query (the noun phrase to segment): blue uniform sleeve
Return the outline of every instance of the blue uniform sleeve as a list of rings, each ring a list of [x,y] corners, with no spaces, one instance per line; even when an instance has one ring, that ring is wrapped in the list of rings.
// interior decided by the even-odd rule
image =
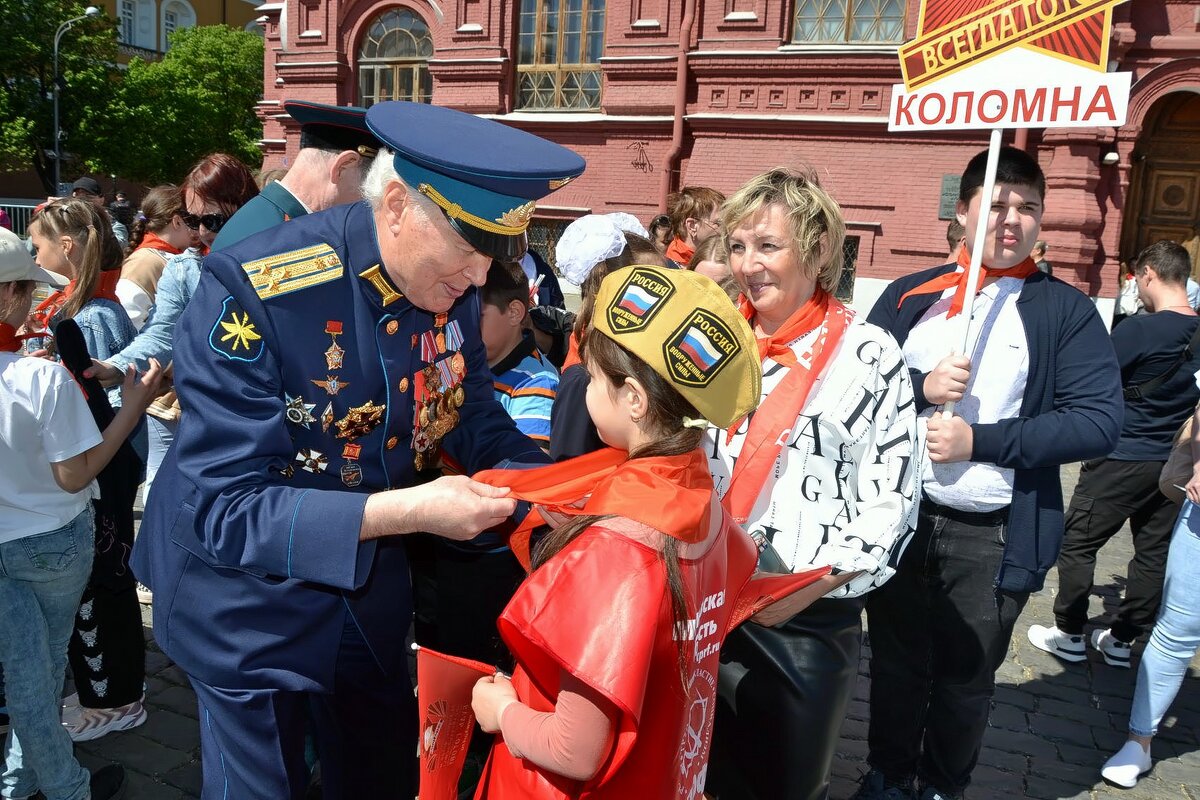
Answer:
[[[496,400],[492,378],[479,330],[480,309],[477,291],[470,301],[467,315],[457,317],[463,330],[465,344],[462,350],[467,368],[464,380],[465,404],[460,410],[462,423],[445,438],[443,447],[468,475],[484,469],[489,469],[506,459],[536,464],[550,463],[550,459],[535,442],[520,432],[501,404]]]
[[[285,341],[237,264],[222,254],[210,257],[194,295],[180,319],[175,336],[176,386],[185,415],[177,443],[179,469],[196,486],[195,535],[215,564],[262,575],[293,578],[350,590],[361,586],[367,579],[376,543],[358,541],[367,495],[343,491],[307,488],[289,482],[282,473],[292,462],[295,451],[287,430],[280,375]]]
[[[1058,465],[1108,455],[1115,447],[1120,435],[1124,412],[1119,369],[1110,338],[1096,311],[1080,292],[1077,297],[1057,305],[1062,320],[1057,324],[1052,382],[1053,410],[1033,417],[1018,417],[987,424],[973,424],[973,461],[991,462],[1003,468],[1026,469]]]

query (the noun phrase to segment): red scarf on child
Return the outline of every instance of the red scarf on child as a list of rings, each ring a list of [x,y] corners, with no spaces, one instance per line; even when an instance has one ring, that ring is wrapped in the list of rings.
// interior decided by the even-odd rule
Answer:
[[[0,352],[18,352],[21,348],[24,341],[42,334],[17,334],[16,329],[12,326],[6,323],[0,322]]]
[[[61,309],[74,292],[78,281],[72,280],[62,289],[56,291],[38,305],[32,315],[35,320],[43,330],[48,329],[50,321]],[[116,287],[122,272],[118,269],[101,271],[91,299],[99,298],[106,299],[119,304],[120,301],[115,292]]]
[[[155,233],[147,231],[135,251],[143,249],[150,248],[173,254],[179,254],[184,251],[170,244]]]
[[[473,476],[474,480],[494,486],[510,488],[512,497],[534,503],[535,507],[511,536],[510,548],[527,570],[531,563],[530,536],[533,529],[545,523],[537,505],[563,515],[616,515],[640,522],[685,543],[701,542],[708,532],[713,485],[705,454],[700,449],[681,455],[629,459],[627,452],[611,448],[603,449],[551,465],[528,470],[486,470]],[[582,506],[573,505],[582,499]]]
[[[956,263],[961,269],[946,273],[929,280],[903,294],[897,304],[897,308],[910,296],[936,293],[940,295],[948,288],[954,287],[955,291],[946,318],[950,319],[960,313],[964,309],[970,263],[970,256],[966,247],[962,247]],[[976,296],[983,287],[984,281],[989,278],[1014,277],[1024,279],[1037,272],[1036,262],[1028,256],[1022,263],[1001,270],[982,265],[982,276],[976,289]]]

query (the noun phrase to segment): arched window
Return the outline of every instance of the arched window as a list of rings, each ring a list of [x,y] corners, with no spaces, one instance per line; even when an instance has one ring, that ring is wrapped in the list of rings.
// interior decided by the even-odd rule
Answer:
[[[367,27],[359,52],[358,65],[359,89],[359,104],[367,108],[377,102],[388,100],[406,100],[420,102],[431,102],[432,80],[428,67],[428,59],[433,55],[433,42],[427,24],[414,12],[401,8],[394,8],[383,12]]]
[[[169,36],[177,30],[196,26],[196,15],[190,4],[182,0],[168,0],[162,4],[161,13],[162,18],[161,27],[161,50],[165,52],[170,48]]]

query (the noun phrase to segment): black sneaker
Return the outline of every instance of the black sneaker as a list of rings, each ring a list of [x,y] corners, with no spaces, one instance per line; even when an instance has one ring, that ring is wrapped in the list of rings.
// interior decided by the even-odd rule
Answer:
[[[861,777],[859,788],[850,800],[916,800],[911,785],[903,785],[889,784],[881,771],[872,769]]]
[[[917,800],[961,800],[961,795],[953,795],[944,792],[931,785],[924,785],[921,790]]]
[[[90,788],[92,800],[118,800],[124,796],[127,786],[126,773],[124,767],[119,764],[111,764],[97,770],[91,775]]]

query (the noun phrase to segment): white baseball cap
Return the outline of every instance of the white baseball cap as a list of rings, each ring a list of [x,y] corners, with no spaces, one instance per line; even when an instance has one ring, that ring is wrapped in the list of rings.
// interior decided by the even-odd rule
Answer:
[[[59,287],[66,285],[69,280],[64,276],[49,272],[37,266],[23,241],[13,232],[5,228],[0,228],[0,283],[27,280],[31,280]]]

